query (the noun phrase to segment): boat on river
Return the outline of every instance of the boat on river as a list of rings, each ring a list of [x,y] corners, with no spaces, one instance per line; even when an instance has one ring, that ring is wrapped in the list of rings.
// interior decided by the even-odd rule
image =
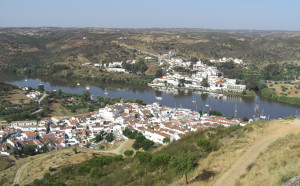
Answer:
[[[196,104],[196,101],[193,95],[193,98],[192,103],[195,104]]]
[[[160,101],[161,99],[162,101],[162,97],[158,97],[157,95],[156,99]]]

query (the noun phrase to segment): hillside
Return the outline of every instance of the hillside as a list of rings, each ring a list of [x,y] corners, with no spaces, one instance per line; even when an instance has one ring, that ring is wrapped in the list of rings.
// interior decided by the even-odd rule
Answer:
[[[203,131],[188,135],[177,141],[173,142],[166,146],[151,151],[153,158],[164,153],[172,157],[169,164],[179,151],[186,152],[188,156],[196,158],[198,165],[195,170],[187,174],[189,185],[279,185],[285,182],[294,176],[300,173],[299,148],[300,119],[276,120],[268,122],[260,122],[242,127],[230,127],[228,128],[220,127]],[[85,184],[98,185],[96,184],[107,185],[185,185],[185,177],[180,174],[176,175],[171,168],[170,165],[159,169],[152,164],[141,164],[140,160],[140,155],[133,157],[124,157],[124,159],[117,156],[113,157],[103,156],[96,155],[95,157],[83,164],[72,163],[72,167],[61,168],[60,165],[56,171],[49,173],[43,183],[63,182],[68,185]],[[198,139],[204,137],[208,138],[211,142],[207,148],[198,146]],[[34,172],[27,172],[27,175],[33,174],[38,176],[31,176],[31,179],[39,178],[41,175]],[[45,168],[45,164],[37,162],[36,170],[40,166]],[[7,172],[16,170],[13,165]],[[47,168],[42,170],[47,173]],[[82,148],[80,151],[86,153]],[[51,154],[56,154],[54,150]],[[78,156],[83,156],[80,152]]]
[[[254,31],[245,31],[186,29],[106,29],[88,28],[84,29],[66,28],[0,28],[0,64],[5,65],[32,63],[40,63],[48,65],[54,63],[68,63],[73,64],[85,62],[105,62],[118,61],[137,58],[146,56],[137,51],[118,45],[125,44],[134,48],[154,53],[154,54],[165,53],[171,51],[176,52],[178,56],[189,59],[191,55],[200,58],[213,58],[230,57],[243,59],[246,63],[258,66],[263,66],[269,63],[294,62],[299,62],[300,52],[300,32]]]

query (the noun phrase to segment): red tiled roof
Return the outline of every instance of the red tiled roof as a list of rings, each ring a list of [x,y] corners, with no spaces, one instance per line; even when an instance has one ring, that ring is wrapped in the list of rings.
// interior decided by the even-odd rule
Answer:
[[[72,125],[76,125],[76,123],[80,122],[77,120],[69,120],[70,124]]]
[[[27,135],[25,136],[30,137],[35,136],[37,135],[33,132],[29,132],[25,134]]]

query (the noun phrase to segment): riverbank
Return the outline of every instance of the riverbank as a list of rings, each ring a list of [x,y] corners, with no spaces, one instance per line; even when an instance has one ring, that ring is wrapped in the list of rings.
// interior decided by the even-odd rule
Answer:
[[[15,75],[26,76],[35,76],[53,78],[59,79],[74,80],[85,80],[106,83],[120,83],[130,85],[146,85],[154,80],[154,76],[152,75],[138,74],[127,74],[120,72],[113,72],[115,73],[108,72],[102,69],[93,69],[94,75],[91,75],[89,71],[84,71],[84,70],[80,73],[67,72],[65,73],[48,73],[47,69],[39,68],[40,70],[31,71],[19,69],[16,69],[7,67],[7,68],[0,69],[1,74],[2,73],[10,73]]]
[[[151,88],[157,89],[161,91],[167,90],[175,93],[179,91],[184,91],[186,90],[194,92],[200,91],[201,92],[218,96],[218,97],[223,95],[230,96],[228,95],[237,96],[245,96],[245,97],[249,96],[251,97],[256,96],[256,94],[255,92],[251,90],[239,91],[229,89],[215,90],[203,89],[199,88],[183,87],[167,87],[162,85],[154,84],[150,84],[149,82],[148,86],[153,87]]]
[[[56,78],[50,78],[34,76],[15,76],[10,73],[1,73],[0,76],[1,81],[21,87],[26,86],[37,88],[39,84],[43,84],[46,91],[57,91],[61,90],[63,92],[80,95],[86,90],[86,86],[89,86],[90,94],[96,96],[102,96],[103,98],[110,97],[121,97],[125,100],[130,98],[134,99],[141,98],[145,103],[150,104],[157,101],[155,97],[161,97],[160,104],[171,107],[181,107],[199,111],[200,110],[208,109],[217,110],[223,113],[223,115],[230,117],[235,115],[235,105],[237,109],[237,117],[241,118],[245,116],[249,118],[253,118],[255,105],[258,104],[261,112],[264,108],[264,115],[270,115],[270,119],[277,118],[284,118],[292,114],[300,113],[300,108],[296,106],[288,104],[284,104],[261,97],[260,95],[256,96],[248,96],[226,95],[218,99],[213,94],[203,94],[200,92],[194,92],[187,90],[185,91],[171,92],[155,90],[145,85],[127,85],[115,83],[105,83],[86,80],[76,80],[70,79],[68,80]],[[63,109],[62,112],[65,111],[69,112],[69,110]],[[191,102],[196,99],[196,103]],[[210,107],[205,107],[205,105],[210,105]],[[81,83],[78,87],[77,83]]]
[[[300,106],[300,98],[298,97],[288,97],[285,95],[280,96],[276,94],[275,89],[273,88],[266,88],[262,90],[261,91],[260,95],[265,98],[269,99],[273,101],[277,101],[281,103],[284,103],[293,105]]]

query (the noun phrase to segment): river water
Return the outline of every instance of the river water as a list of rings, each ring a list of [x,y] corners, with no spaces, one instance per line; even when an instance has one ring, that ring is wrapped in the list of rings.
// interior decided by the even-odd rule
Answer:
[[[241,118],[245,116],[249,118],[253,118],[255,105],[259,103],[259,114],[271,118],[269,119],[283,118],[292,115],[300,114],[300,107],[284,104],[261,98],[260,96],[251,97],[233,96],[224,96],[220,98],[217,98],[213,95],[190,91],[168,92],[159,90],[155,90],[147,86],[129,86],[120,84],[110,83],[109,84],[85,80],[86,81],[80,80],[80,81],[68,79],[56,79],[48,77],[27,77],[14,74],[4,73],[0,73],[0,80],[18,86],[29,86],[35,88],[37,88],[39,84],[43,84],[47,91],[59,90],[60,89],[64,92],[80,94],[85,90],[88,85],[91,95],[99,96],[120,97],[124,99],[132,98],[133,99],[141,98],[146,103],[152,103],[156,101],[157,96],[162,97],[160,104],[171,107],[181,107],[199,111],[217,110],[223,113],[223,115],[229,117],[234,116],[236,107],[237,113],[236,112],[237,117]],[[191,102],[195,100],[196,104]],[[109,94],[105,94],[106,91]]]

